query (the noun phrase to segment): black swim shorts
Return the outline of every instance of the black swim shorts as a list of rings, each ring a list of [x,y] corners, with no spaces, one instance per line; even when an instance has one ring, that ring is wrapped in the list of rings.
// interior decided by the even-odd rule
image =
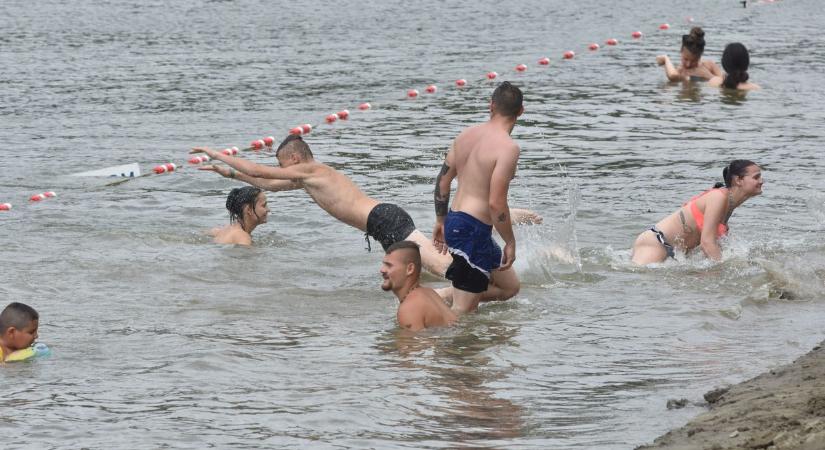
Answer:
[[[391,245],[395,243],[406,239],[416,228],[412,219],[407,212],[397,205],[385,203],[380,203],[373,208],[368,215],[367,224],[367,235],[380,242],[385,251]]]

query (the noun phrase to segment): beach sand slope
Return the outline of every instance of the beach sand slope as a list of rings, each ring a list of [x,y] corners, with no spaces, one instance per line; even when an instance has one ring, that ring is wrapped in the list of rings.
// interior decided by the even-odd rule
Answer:
[[[752,449],[779,450],[784,449],[825,450],[825,341],[791,364],[775,369],[727,389],[712,391],[704,395],[711,410],[698,416],[683,427],[672,431],[656,439],[652,445],[637,447],[637,449],[704,450]]]

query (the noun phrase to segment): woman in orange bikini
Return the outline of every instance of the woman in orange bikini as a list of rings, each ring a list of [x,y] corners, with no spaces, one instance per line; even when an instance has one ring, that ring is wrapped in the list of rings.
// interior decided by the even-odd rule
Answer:
[[[756,163],[746,160],[733,160],[723,171],[724,184],[719,182],[711,189],[692,198],[679,209],[638,236],[633,246],[632,260],[635,264],[642,265],[663,261],[674,256],[674,249],[688,251],[699,246],[707,257],[715,261],[721,260],[721,250],[717,240],[728,232],[727,222],[734,210],[748,199],[761,194],[763,181],[760,167]]]

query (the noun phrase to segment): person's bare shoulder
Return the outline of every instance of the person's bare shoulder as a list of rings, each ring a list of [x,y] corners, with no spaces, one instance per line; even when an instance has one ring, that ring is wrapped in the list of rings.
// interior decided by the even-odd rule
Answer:
[[[419,289],[422,293],[427,306],[429,313],[428,317],[431,322],[439,325],[440,326],[447,326],[453,324],[457,319],[455,314],[444,302],[440,295],[433,289],[425,287]]]
[[[424,319],[426,310],[425,305],[422,301],[427,299],[421,297],[416,291],[410,293],[407,297],[399,306],[397,317],[398,323],[400,327],[414,331],[418,331],[424,328]]]
[[[215,236],[214,241],[219,244],[240,245],[251,245],[252,241],[250,235],[242,230],[234,228],[223,228]]]
[[[250,234],[246,233],[239,233],[239,234],[235,240],[234,244],[237,245],[251,246],[252,244],[252,239]]]
[[[728,201],[728,197],[727,192],[720,189],[712,189],[707,195],[703,196],[705,200],[705,208],[711,207],[712,208],[721,209],[726,206]]]
[[[708,80],[707,85],[711,87],[720,87],[725,79],[721,76],[715,76]]]
[[[285,170],[290,170],[294,176],[291,181],[299,186],[304,187],[318,185],[319,182],[323,182],[338,172],[333,168],[317,161],[299,163],[289,167]]]
[[[498,153],[499,159],[512,160],[517,160],[520,154],[520,148],[517,143],[508,136],[507,140],[503,140],[503,141],[499,147],[502,150]]]
[[[475,134],[479,126],[475,125],[466,128],[461,131],[456,137],[453,142],[451,149],[456,150],[463,148],[464,142],[471,138],[471,136]]]

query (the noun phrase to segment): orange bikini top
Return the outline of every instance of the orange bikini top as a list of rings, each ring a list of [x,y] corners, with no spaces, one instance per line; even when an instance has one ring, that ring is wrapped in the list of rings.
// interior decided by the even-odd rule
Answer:
[[[704,215],[700,210],[696,204],[696,200],[701,197],[715,190],[722,189],[727,190],[727,188],[713,188],[693,197],[685,204],[690,210],[700,234],[704,224]],[[728,232],[729,228],[726,223],[719,223],[717,227],[717,238],[725,236]]]

